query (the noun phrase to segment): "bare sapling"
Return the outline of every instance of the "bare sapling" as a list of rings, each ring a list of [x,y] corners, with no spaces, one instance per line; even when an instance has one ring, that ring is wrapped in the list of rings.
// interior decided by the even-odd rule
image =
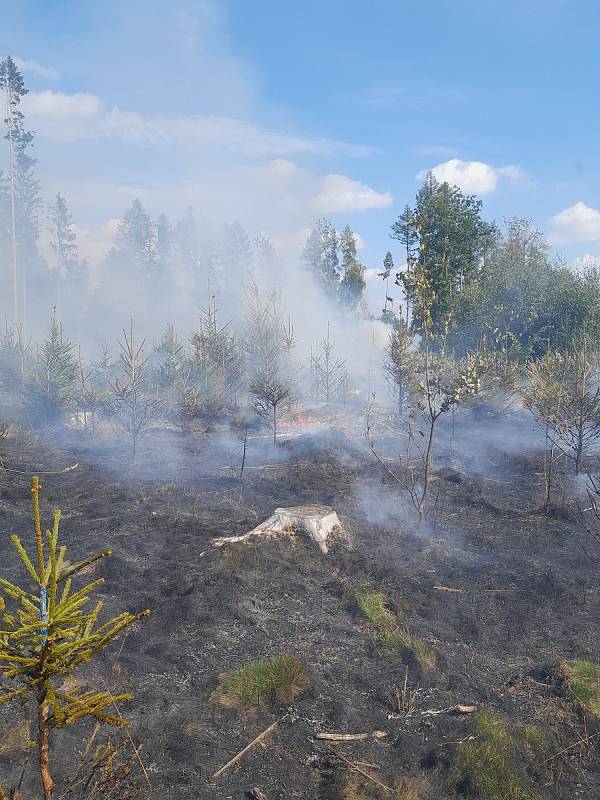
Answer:
[[[348,381],[348,375],[345,361],[337,357],[334,340],[332,336],[330,323],[328,321],[326,338],[322,340],[320,348],[311,354],[311,371],[313,382],[313,395],[317,401],[321,400],[328,404],[341,398],[345,394]]]
[[[119,365],[121,374],[110,381],[110,395],[106,404],[111,421],[130,438],[134,462],[137,455],[139,441],[150,425],[163,409],[163,403],[161,399],[149,393],[146,378],[146,369],[149,357],[144,354],[144,339],[138,344],[135,338],[133,322],[131,320],[129,333],[123,329],[123,338],[119,343]]]
[[[433,335],[430,310],[435,296],[425,273],[419,273],[415,279],[422,316],[422,339],[415,365],[415,373],[410,384],[411,392],[405,417],[405,448],[399,459],[399,467],[393,470],[375,449],[372,406],[368,410],[366,431],[368,443],[371,451],[389,475],[407,491],[421,523],[426,515],[432,479],[434,446],[439,420],[448,412],[456,409],[467,397],[477,394],[481,387],[481,364],[476,355],[470,355],[460,361],[445,353],[449,320],[446,320],[444,331],[438,335]]]
[[[279,422],[284,415],[288,411],[292,401],[292,388],[290,379],[285,373],[280,363],[281,357],[280,350],[276,344],[270,353],[266,355],[266,359],[262,367],[256,370],[249,383],[249,393],[252,399],[252,406],[256,413],[268,423],[272,429],[273,441],[276,445]]]
[[[86,366],[81,355],[81,349],[79,348],[78,354],[76,380],[76,385],[74,393],[74,403],[77,415],[77,420],[87,432],[89,422],[93,419],[93,415],[98,403],[98,399],[94,384],[95,380],[95,374],[94,369]]]
[[[73,579],[91,564],[111,555],[110,551],[102,552],[75,564],[68,565],[65,546],[59,546],[60,511],[54,512],[52,529],[43,536],[39,501],[40,483],[35,476],[32,481],[35,556],[31,558],[17,535],[11,537],[28,576],[27,583],[22,585],[0,578],[0,677],[9,685],[0,686],[0,704],[18,700],[33,705],[37,721],[38,769],[45,800],[52,800],[55,786],[52,771],[52,731],[72,724],[88,716],[99,722],[122,727],[126,724],[117,709],[120,702],[131,699],[128,693],[114,694],[110,691],[85,690],[72,680],[72,688],[66,688],[65,679],[72,679],[79,666],[92,660],[120,633],[150,612],[146,611],[136,614],[124,612],[100,624],[99,619],[103,604],[99,601],[90,607],[92,593],[104,582],[99,578],[77,590],[73,589]]]

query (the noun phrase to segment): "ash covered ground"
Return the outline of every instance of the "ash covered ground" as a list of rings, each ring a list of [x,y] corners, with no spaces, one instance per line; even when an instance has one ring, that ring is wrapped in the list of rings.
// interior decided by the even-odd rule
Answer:
[[[598,659],[599,594],[596,554],[567,500],[543,514],[541,450],[521,446],[531,439],[531,423],[518,412],[485,421],[485,437],[474,414],[446,427],[444,441],[437,454],[432,506],[426,522],[419,526],[406,497],[371,456],[358,422],[346,427],[322,415],[290,425],[277,448],[259,431],[248,439],[243,481],[239,483],[240,439],[216,423],[211,430],[158,430],[146,441],[137,468],[128,467],[127,454],[99,436],[92,445],[77,432],[59,442],[7,438],[0,443],[0,553],[1,575],[13,576],[18,565],[8,535],[30,533],[30,474],[40,473],[47,521],[54,506],[62,509],[62,533],[72,561],[109,546],[114,554],[94,574],[107,580],[101,591],[108,611],[151,609],[153,615],[118,642],[85,674],[91,685],[134,692],[135,699],[124,708],[155,798],[242,798],[255,786],[269,799],[383,797],[390,794],[365,778],[359,793],[349,794],[349,776],[356,775],[337,753],[389,786],[406,776],[424,778],[423,798],[474,797],[448,782],[454,750],[471,735],[477,715],[445,712],[457,704],[476,704],[515,726],[536,726],[544,735],[543,753],[518,753],[517,770],[536,797],[590,799],[600,797],[600,770],[592,723],[564,700],[554,672],[560,659]],[[220,676],[256,659],[291,653],[307,661],[310,685],[290,707],[266,705],[249,713],[223,709],[210,700]],[[324,555],[301,535],[215,548],[211,539],[245,533],[280,506],[321,503],[335,508],[346,530]],[[427,670],[414,658],[384,651],[370,623],[347,600],[354,588],[367,585],[384,594],[399,626],[424,640],[436,653],[436,667]],[[35,753],[0,750],[0,776],[5,785],[21,782],[25,797],[36,796]],[[58,779],[68,776],[90,725],[53,733],[62,754]],[[213,773],[276,719],[279,728],[215,781]],[[384,731],[385,737],[331,745],[315,737],[322,732],[367,733]],[[405,682],[419,693],[409,716],[398,715],[392,695]],[[15,705],[1,709],[0,727],[6,734],[24,711]],[[377,444],[392,462],[399,443],[388,430]],[[78,468],[58,474],[50,474],[76,463]]]

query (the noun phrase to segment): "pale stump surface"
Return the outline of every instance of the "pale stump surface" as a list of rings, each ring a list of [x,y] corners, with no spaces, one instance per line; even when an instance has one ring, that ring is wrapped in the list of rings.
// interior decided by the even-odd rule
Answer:
[[[337,514],[331,507],[310,504],[299,506],[275,509],[273,515],[256,527],[247,533],[239,536],[217,538],[212,541],[213,545],[218,546],[246,541],[251,538],[263,536],[267,537],[276,535],[280,533],[306,531],[314,543],[318,546],[322,553],[328,553],[327,541],[329,536],[334,529],[342,527]]]

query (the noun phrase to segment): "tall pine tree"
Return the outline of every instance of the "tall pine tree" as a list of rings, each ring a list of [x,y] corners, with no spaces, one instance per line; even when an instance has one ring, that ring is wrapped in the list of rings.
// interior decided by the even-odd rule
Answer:
[[[84,307],[87,291],[87,284],[86,265],[79,260],[78,255],[77,238],[73,228],[72,220],[64,197],[59,192],[54,202],[49,209],[49,229],[51,236],[51,245],[56,257],[56,308],[59,316],[70,321],[80,317],[81,311]]]
[[[37,242],[39,235],[39,221],[38,216],[41,204],[39,183],[35,175],[36,160],[29,155],[34,135],[25,129],[24,116],[20,108],[21,99],[28,93],[21,74],[12,58],[8,56],[0,62],[0,89],[4,97],[4,114],[5,138],[8,144],[9,236],[9,252],[12,315],[13,322],[25,324],[27,316],[27,289],[30,278],[37,279],[43,277],[41,260],[37,251]]]

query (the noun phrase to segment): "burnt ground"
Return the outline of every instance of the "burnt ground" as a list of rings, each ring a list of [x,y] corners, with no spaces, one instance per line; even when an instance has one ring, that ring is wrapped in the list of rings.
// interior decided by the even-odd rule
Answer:
[[[62,535],[72,561],[109,546],[114,554],[97,572],[107,580],[101,591],[108,611],[150,609],[154,613],[88,669],[90,684],[134,691],[136,700],[124,707],[156,798],[241,798],[256,785],[270,798],[343,798],[346,768],[314,734],[319,731],[354,732],[386,731],[387,738],[334,746],[348,759],[378,765],[370,771],[389,785],[403,775],[425,774],[435,798],[455,798],[446,781],[451,749],[471,733],[474,717],[427,713],[465,702],[487,707],[515,725],[531,724],[543,731],[548,758],[523,759],[519,767],[526,783],[548,798],[599,798],[600,768],[593,742],[552,756],[585,736],[586,722],[561,699],[552,672],[560,658],[600,659],[598,566],[573,514],[564,508],[541,514],[541,454],[518,447],[520,421],[510,423],[510,446],[503,421],[490,423],[488,440],[466,420],[439,457],[432,514],[427,525],[418,527],[399,488],[385,479],[362,443],[339,432],[286,439],[275,449],[263,440],[250,441],[243,488],[228,466],[240,460],[219,433],[161,431],[146,445],[141,466],[133,471],[123,450],[71,436],[66,441],[0,440],[2,463],[14,471],[0,472],[0,574],[12,578],[16,562],[8,534],[30,532],[30,473],[59,470],[79,461],[77,470],[41,476],[47,519],[53,506],[62,508]],[[291,708],[263,708],[250,715],[223,710],[208,700],[221,674],[257,658],[284,653],[299,655],[310,665],[310,686]],[[300,537],[218,549],[211,546],[213,536],[242,534],[281,506],[308,503],[333,505],[346,527],[353,546],[341,538],[326,557]],[[438,667],[424,672],[415,661],[379,651],[373,631],[345,602],[348,590],[365,582],[387,594],[401,624],[436,648]],[[0,749],[0,781],[8,785],[23,777],[24,797],[37,796],[33,756]],[[53,735],[59,778],[72,769],[71,754],[91,728],[83,724]],[[409,718],[394,717],[390,688],[403,683],[407,665],[410,685],[420,687],[417,706]],[[278,730],[214,783],[210,776],[275,719],[282,719]],[[16,706],[1,708],[0,730],[8,731],[24,710]],[[391,438],[380,446],[391,454],[398,443]],[[472,443],[461,456],[461,442]],[[462,589],[451,593],[435,587]]]

